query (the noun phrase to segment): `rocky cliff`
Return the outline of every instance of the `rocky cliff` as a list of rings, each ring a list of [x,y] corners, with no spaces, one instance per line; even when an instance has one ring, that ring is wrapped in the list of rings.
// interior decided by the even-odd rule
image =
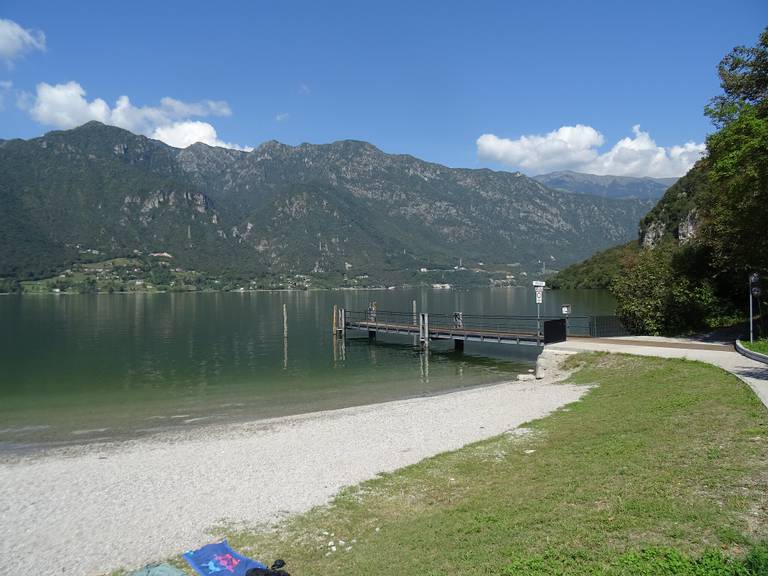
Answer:
[[[644,247],[653,247],[659,244],[663,239],[670,239],[681,245],[689,242],[696,237],[699,227],[700,209],[701,201],[700,197],[707,185],[707,164],[705,159],[697,163],[689,172],[670,187],[662,198],[640,222],[639,242]]]

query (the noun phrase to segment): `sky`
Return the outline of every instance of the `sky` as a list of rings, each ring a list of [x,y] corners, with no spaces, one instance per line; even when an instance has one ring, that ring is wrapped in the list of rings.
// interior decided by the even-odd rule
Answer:
[[[248,150],[272,139],[292,145],[350,139],[365,140],[390,153],[402,153],[454,167],[500,169],[535,174],[564,169],[601,174],[666,177],[683,175],[704,152],[706,135],[714,130],[702,108],[720,90],[716,70],[719,60],[736,45],[754,45],[762,28],[768,25],[768,3],[763,0],[631,2],[553,1],[326,1],[135,2],[0,0],[0,138],[29,138],[96,119],[182,147],[198,142]]]

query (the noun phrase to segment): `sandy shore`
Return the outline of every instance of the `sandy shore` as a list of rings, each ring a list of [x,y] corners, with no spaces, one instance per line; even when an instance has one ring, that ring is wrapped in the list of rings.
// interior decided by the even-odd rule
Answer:
[[[36,572],[47,574],[87,575],[103,573],[121,567],[138,567],[150,561],[168,557],[211,541],[208,529],[220,522],[263,523],[325,503],[343,487],[416,462],[423,458],[504,432],[580,398],[587,388],[554,383],[552,377],[536,381],[512,382],[435,396],[228,426],[205,428],[184,434],[170,434],[118,445],[93,445],[0,462],[0,558],[0,574],[17,574],[12,558],[33,558]]]

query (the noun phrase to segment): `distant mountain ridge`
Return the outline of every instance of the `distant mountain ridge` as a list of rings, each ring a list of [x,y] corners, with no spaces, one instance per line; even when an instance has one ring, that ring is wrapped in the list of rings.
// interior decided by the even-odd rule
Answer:
[[[704,159],[698,162],[683,176],[674,182],[655,205],[640,221],[637,239],[624,245],[619,246],[597,253],[585,260],[560,271],[552,280],[554,286],[564,288],[605,288],[611,285],[619,275],[623,273],[622,261],[630,261],[640,253],[641,248],[653,248],[665,242],[680,246],[695,240],[699,232],[701,211],[705,202],[703,198],[708,185],[708,161]]]
[[[452,269],[459,261],[498,272],[533,273],[545,260],[551,268],[578,261],[603,248],[628,240],[636,234],[636,222],[653,206],[649,200],[600,198],[557,191],[519,173],[449,168],[409,156],[387,154],[367,142],[353,141],[291,146],[270,140],[249,153],[197,143],[183,150],[94,121],[73,130],[51,132],[37,139],[4,141],[0,148],[0,276],[38,277],[58,271],[88,248],[112,257],[139,252],[169,252],[177,264],[213,274],[277,279],[301,275],[320,277],[333,284],[353,286],[357,278],[368,278],[367,283],[419,282],[421,269]]]
[[[667,178],[635,177],[589,174],[570,171],[558,171],[535,176],[533,178],[549,187],[573,193],[588,194],[613,198],[626,198],[649,199],[657,200],[662,197],[667,189],[676,182],[678,178]]]

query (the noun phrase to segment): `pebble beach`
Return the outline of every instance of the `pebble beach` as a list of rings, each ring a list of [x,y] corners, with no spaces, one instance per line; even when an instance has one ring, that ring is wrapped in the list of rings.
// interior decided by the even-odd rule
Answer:
[[[113,444],[82,445],[22,456],[8,456],[0,458],[0,558],[32,557],[42,573],[84,576],[107,573],[118,568],[138,568],[148,562],[161,560],[212,541],[210,529],[225,522],[257,527],[327,502],[342,488],[420,461],[430,456],[509,431],[579,399],[588,388],[556,382],[563,374],[551,373],[545,379],[508,382],[432,396],[226,426],[206,427]],[[0,574],[13,574],[12,563],[2,563]]]

